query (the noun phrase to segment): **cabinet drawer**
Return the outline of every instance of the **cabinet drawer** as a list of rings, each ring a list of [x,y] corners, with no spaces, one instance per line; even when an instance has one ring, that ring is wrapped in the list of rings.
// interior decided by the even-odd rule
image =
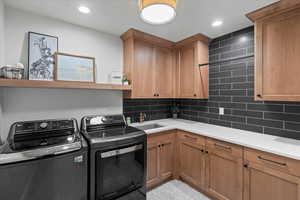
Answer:
[[[163,131],[165,132],[154,133],[147,136],[147,144],[150,145],[154,143],[160,144],[161,143],[166,141],[173,140],[175,139],[175,135],[176,131]]]
[[[258,164],[264,167],[273,168],[271,169],[279,170],[286,173],[300,177],[300,161],[280,156],[269,153],[264,152],[247,148],[244,152],[244,156],[246,161],[251,165],[251,163],[256,164]]]
[[[227,156],[237,158],[243,158],[243,147],[233,144],[209,138],[208,140],[207,138],[207,146],[209,153],[213,153],[217,155],[223,156]]]
[[[188,142],[188,143],[192,144],[205,146],[205,142],[206,138],[202,136],[197,135],[192,133],[181,131],[179,133],[179,137],[180,141]]]

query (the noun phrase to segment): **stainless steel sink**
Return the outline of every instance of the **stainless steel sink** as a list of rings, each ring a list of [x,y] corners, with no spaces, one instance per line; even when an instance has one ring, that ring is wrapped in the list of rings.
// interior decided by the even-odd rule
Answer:
[[[158,124],[146,124],[148,125],[136,126],[136,128],[143,130],[147,130],[159,128],[164,127]]]

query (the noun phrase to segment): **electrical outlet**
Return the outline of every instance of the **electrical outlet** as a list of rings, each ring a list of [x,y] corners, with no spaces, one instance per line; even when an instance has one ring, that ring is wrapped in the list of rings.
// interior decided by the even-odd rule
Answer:
[[[220,107],[219,110],[219,115],[224,115],[224,108]]]

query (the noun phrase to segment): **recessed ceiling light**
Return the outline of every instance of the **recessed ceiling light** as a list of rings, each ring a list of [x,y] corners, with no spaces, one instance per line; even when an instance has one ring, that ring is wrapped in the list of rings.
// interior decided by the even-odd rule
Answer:
[[[90,13],[90,9],[88,7],[84,6],[79,6],[78,9],[81,13],[87,14]]]
[[[219,20],[217,20],[213,22],[212,25],[213,27],[217,27],[222,25],[223,23],[223,21]]]
[[[176,10],[177,0],[158,0],[154,1],[154,0],[151,1],[147,0],[140,0],[140,15],[142,19],[146,22],[150,24],[154,24],[156,25],[168,23],[174,19],[176,15]]]

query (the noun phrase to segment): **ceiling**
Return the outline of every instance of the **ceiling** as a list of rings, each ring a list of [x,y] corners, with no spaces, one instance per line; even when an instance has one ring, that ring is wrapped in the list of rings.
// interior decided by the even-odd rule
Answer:
[[[149,33],[174,41],[178,41],[197,33],[201,33],[213,38],[217,37],[230,32],[252,25],[252,23],[245,16],[245,14],[272,3],[279,0],[178,0],[177,15],[174,21],[168,24],[158,26],[146,24],[140,19],[138,9],[138,0],[4,0],[6,5],[38,14],[51,17],[75,24],[91,28],[116,35],[120,35],[130,28],[135,28],[145,32]],[[78,12],[77,8],[80,4],[87,6],[91,9],[91,13],[86,15]],[[211,23],[217,19],[223,20],[224,24],[220,27],[212,28]]]

